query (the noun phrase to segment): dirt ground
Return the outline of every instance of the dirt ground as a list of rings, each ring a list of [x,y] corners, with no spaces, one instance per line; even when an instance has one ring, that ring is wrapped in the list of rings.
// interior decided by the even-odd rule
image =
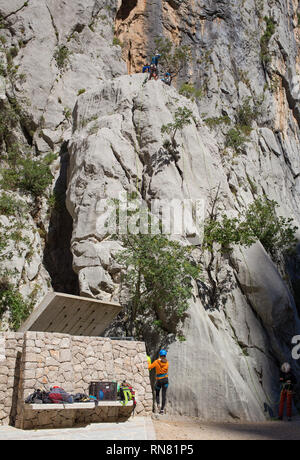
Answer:
[[[197,419],[181,417],[179,418],[173,418],[166,416],[160,416],[156,415],[152,417],[156,433],[157,440],[250,440],[300,440],[300,418],[294,418],[292,422],[285,421],[273,421],[261,423],[227,423],[223,424],[211,423],[206,423],[202,422]]]

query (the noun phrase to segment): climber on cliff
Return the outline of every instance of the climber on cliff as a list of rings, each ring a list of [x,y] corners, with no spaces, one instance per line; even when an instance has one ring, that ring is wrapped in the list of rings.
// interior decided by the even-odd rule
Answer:
[[[165,407],[166,403],[166,396],[169,383],[168,376],[168,372],[169,364],[167,358],[166,359],[167,353],[166,349],[159,352],[159,359],[155,361],[151,364],[151,360],[148,356],[148,369],[151,370],[155,368],[156,372],[156,383],[155,387],[157,408],[159,411],[160,401],[160,391],[162,391],[162,403],[160,409],[160,414],[164,414]]]
[[[154,64],[157,68],[158,66],[159,60],[161,56],[157,51],[153,57],[152,56],[151,64]]]
[[[158,78],[158,66],[159,60],[161,56],[157,51],[153,57],[152,56],[150,67],[150,74],[149,79],[150,81],[153,77],[156,81]]]
[[[172,75],[168,72],[166,72],[164,76],[161,80],[166,84],[169,86],[171,86],[172,80]]]
[[[151,65],[147,64],[143,67],[143,69],[142,73],[149,73],[150,71],[150,66]]]
[[[280,377],[280,381],[282,385],[282,389],[280,398],[279,415],[279,420],[283,419],[284,408],[285,404],[285,400],[287,400],[287,413],[288,421],[291,421],[292,415],[293,392],[293,388],[297,381],[292,371],[289,363],[285,363],[281,366]]]
[[[149,79],[150,81],[153,77],[156,81],[158,78],[158,70],[156,65],[152,63],[151,62],[150,68],[150,72]]]

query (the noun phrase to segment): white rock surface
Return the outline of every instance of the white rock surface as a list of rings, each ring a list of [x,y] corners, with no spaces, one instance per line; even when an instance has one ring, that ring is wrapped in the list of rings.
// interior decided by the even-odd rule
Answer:
[[[107,215],[99,203],[106,198],[118,197],[118,192],[134,190],[137,182],[143,184],[142,194],[146,201],[175,197],[179,199],[208,197],[209,191],[220,185],[223,205],[229,215],[235,212],[236,204],[230,191],[217,143],[203,124],[196,106],[175,91],[159,82],[146,82],[143,75],[121,77],[103,83],[97,92],[85,94],[77,102],[74,123],[76,129],[70,141],[70,153],[71,157],[67,203],[74,222],[73,240],[74,268],[78,273],[82,291],[87,293],[89,288],[99,299],[118,296],[119,283],[107,282],[104,273],[109,275],[110,263],[108,235],[99,224],[99,216],[103,225]],[[222,277],[231,274],[226,301],[223,308],[218,310],[207,309],[195,289],[195,301],[191,303],[188,319],[183,330],[186,342],[172,342],[169,347],[170,371],[169,405],[172,413],[197,416],[207,420],[228,420],[232,419],[263,420],[266,415],[265,408],[278,398],[277,363],[288,358],[290,337],[299,329],[299,321],[293,299],[275,266],[258,242],[246,252],[236,250],[232,259],[233,266],[223,266]],[[171,161],[161,164],[159,155],[164,139],[161,133],[162,125],[172,122],[175,110],[186,105],[193,110],[195,121],[177,135],[181,156],[177,164]],[[252,135],[253,141],[248,148],[248,159],[237,158],[238,165],[232,173],[237,179],[237,198],[247,203],[253,202],[253,198],[245,179],[245,169],[255,177],[258,159],[257,150],[259,135],[259,130]],[[265,177],[264,187],[283,190],[284,174],[282,168],[270,168],[270,161],[278,165],[280,155],[273,155],[260,165],[261,177]],[[275,151],[274,138],[265,134],[268,144]],[[286,216],[290,210],[281,200],[281,208]],[[96,127],[91,136],[89,131],[92,123]],[[244,183],[243,188],[239,187],[242,179]],[[101,257],[103,247],[105,261]],[[298,208],[294,215],[297,220]]]

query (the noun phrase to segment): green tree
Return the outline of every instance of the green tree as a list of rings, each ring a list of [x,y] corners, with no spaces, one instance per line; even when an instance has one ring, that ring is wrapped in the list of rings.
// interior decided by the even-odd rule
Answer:
[[[220,266],[218,254],[222,255],[231,253],[234,245],[240,245],[245,247],[249,247],[254,243],[256,239],[248,225],[243,221],[237,218],[229,218],[225,213],[221,214],[220,203],[220,184],[215,195],[210,197],[210,209],[204,224],[204,236],[202,244],[202,250],[208,252],[208,259],[203,258],[206,272],[210,283],[209,296],[209,300],[210,308],[216,308],[222,292],[222,284],[218,278],[221,267]]]
[[[230,255],[235,245],[245,247],[249,247],[257,241],[260,241],[275,263],[279,262],[282,256],[292,253],[297,242],[295,235],[298,227],[292,225],[293,219],[288,219],[276,215],[277,203],[264,197],[260,197],[253,202],[239,218],[230,218],[225,214],[221,212],[220,205],[220,185],[215,195],[211,200],[211,206],[208,217],[206,218],[204,226],[204,234],[202,250],[207,252],[209,256],[205,265],[205,269],[207,273],[210,285],[209,296],[209,301],[210,307],[216,308],[222,292],[222,284],[218,277],[221,269],[220,262],[220,255]]]
[[[283,255],[292,253],[297,243],[297,240],[295,236],[298,227],[293,225],[293,218],[285,218],[281,216],[277,216],[276,210],[279,206],[276,201],[267,199],[266,197],[261,197],[257,199],[250,205],[245,214],[245,225],[250,229],[253,234],[262,244],[271,257],[276,261]]]
[[[188,64],[192,58],[191,48],[186,45],[176,46],[167,38],[158,37],[154,39],[156,50],[160,55],[161,53],[160,64],[166,73],[168,70],[173,76],[177,76]]]
[[[125,248],[117,257],[118,261],[125,267],[126,271],[124,282],[129,292],[129,305],[130,327],[131,334],[138,338],[143,338],[145,326],[145,318],[152,318],[152,325],[156,326],[168,333],[178,333],[178,326],[188,307],[188,302],[192,295],[193,286],[191,281],[199,276],[199,267],[192,263],[190,259],[191,247],[187,247],[177,242],[172,241],[163,235],[127,235],[123,241]]]
[[[168,123],[167,125],[163,125],[161,129],[161,133],[163,134],[165,133],[170,135],[171,137],[171,142],[174,147],[178,146],[177,145],[175,138],[178,131],[182,131],[184,127],[191,124],[193,119],[193,114],[192,110],[191,110],[186,107],[179,107],[177,111],[175,112],[174,121],[173,123]]]

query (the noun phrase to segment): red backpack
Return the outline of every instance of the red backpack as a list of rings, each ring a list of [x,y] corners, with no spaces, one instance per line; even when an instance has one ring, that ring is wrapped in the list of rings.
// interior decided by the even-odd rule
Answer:
[[[73,403],[73,397],[69,394],[62,388],[57,386],[55,386],[51,388],[48,397],[49,395],[49,398],[53,404],[72,403]]]

